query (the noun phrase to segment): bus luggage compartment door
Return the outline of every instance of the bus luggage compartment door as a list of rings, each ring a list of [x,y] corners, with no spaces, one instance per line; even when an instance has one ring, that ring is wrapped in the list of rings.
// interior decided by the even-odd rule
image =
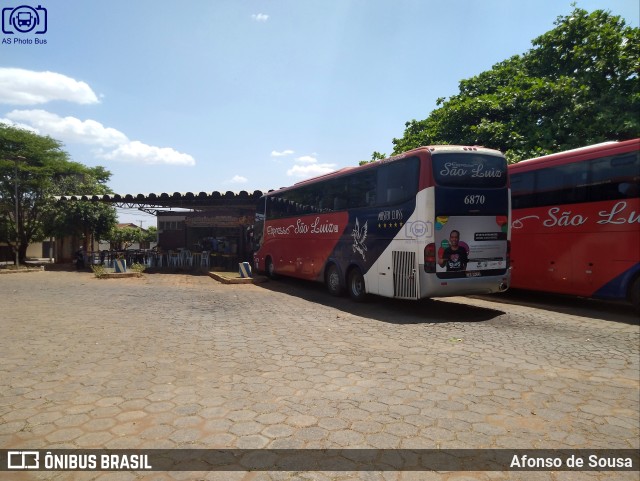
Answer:
[[[394,291],[394,297],[404,299],[418,299],[418,278],[416,268],[416,256],[415,252],[407,251],[392,251]]]

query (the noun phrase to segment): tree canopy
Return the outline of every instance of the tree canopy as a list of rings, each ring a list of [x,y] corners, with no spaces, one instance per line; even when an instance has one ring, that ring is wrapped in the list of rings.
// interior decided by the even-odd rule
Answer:
[[[118,226],[114,226],[102,240],[108,240],[114,248],[127,250],[135,243],[151,243],[157,241],[157,228],[154,226],[149,226],[146,230],[141,228],[130,226],[126,226],[122,227]]]
[[[4,242],[18,250],[20,261],[24,261],[28,244],[53,236],[77,235],[98,236],[109,231],[116,221],[115,209],[105,204],[80,202],[57,205],[52,196],[72,193],[83,194],[105,194],[110,192],[106,184],[111,174],[102,167],[89,167],[70,161],[60,142],[47,136],[41,136],[29,131],[0,123],[0,242]],[[18,213],[16,220],[16,183],[18,193],[17,197]]]
[[[557,17],[554,28],[532,41],[533,48],[522,55],[516,55],[493,66],[490,70],[460,82],[459,93],[447,99],[437,99],[438,107],[425,119],[406,122],[403,138],[393,139],[394,155],[422,145],[448,144],[481,145],[503,151],[511,162],[609,140],[625,140],[640,136],[640,29],[627,26],[622,18],[602,9],[591,13],[575,7],[569,15]]]

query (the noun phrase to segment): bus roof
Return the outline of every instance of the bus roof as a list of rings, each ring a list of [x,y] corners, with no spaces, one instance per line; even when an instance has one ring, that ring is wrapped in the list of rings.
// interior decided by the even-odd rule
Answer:
[[[475,152],[503,156],[502,152],[497,150],[475,145],[473,146],[451,145],[432,145],[430,146],[421,146],[384,159],[371,162],[358,166],[345,167],[341,169],[300,181],[291,186],[283,187],[271,190],[265,195],[270,195],[274,193],[284,191],[305,185],[309,185],[322,180],[341,176],[357,170],[373,168],[385,163],[397,161],[408,157],[417,153],[426,151],[430,153],[441,152]]]
[[[426,149],[432,152],[466,152],[475,151],[481,153],[487,153],[496,155],[503,156],[502,152],[497,150],[481,146],[475,145],[471,146],[455,145],[433,145],[429,146],[424,146],[413,149],[405,152],[399,155],[403,156],[417,151],[421,151]]]
[[[630,151],[640,149],[640,138],[624,141],[609,141],[542,156],[523,160],[514,164],[509,165],[510,170],[520,170],[520,166],[524,169],[530,168],[534,169],[542,164],[560,162],[564,161],[569,162],[584,160],[595,156],[603,152],[611,154],[621,153],[625,151]]]
[[[351,167],[346,167],[314,177],[300,181],[293,185],[296,186],[313,182],[322,179],[326,177],[336,176],[339,174],[343,174],[353,170],[357,169],[362,166],[353,166]]]

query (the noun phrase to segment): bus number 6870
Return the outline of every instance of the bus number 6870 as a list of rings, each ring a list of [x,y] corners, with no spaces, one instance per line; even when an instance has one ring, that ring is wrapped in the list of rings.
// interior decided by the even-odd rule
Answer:
[[[464,199],[465,206],[466,205],[481,205],[485,203],[485,196],[483,195],[466,195]]]

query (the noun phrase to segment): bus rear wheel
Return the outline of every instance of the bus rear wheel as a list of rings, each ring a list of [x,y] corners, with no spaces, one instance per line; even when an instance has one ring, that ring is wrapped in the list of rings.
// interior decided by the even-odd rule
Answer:
[[[335,264],[330,264],[327,269],[325,277],[325,282],[328,290],[331,295],[336,296],[341,296],[343,293],[343,286],[341,280],[340,272],[338,268]]]
[[[365,300],[366,296],[365,281],[362,273],[359,268],[354,268],[349,272],[348,281],[348,288],[351,299],[357,302],[361,302]]]

